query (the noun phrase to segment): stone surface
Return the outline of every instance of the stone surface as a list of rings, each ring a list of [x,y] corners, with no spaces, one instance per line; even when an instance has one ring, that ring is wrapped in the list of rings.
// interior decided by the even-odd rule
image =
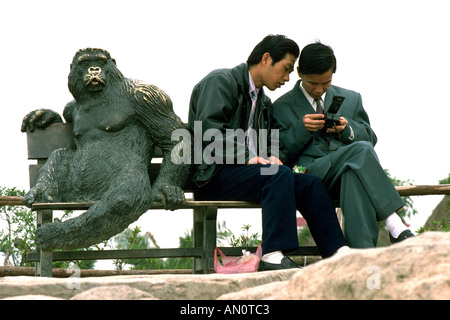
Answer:
[[[388,247],[362,250],[351,250],[346,253],[323,260],[307,267],[298,272],[288,281],[278,284],[278,290],[273,290],[272,286],[253,287],[237,293],[231,293],[223,295],[219,299],[341,299],[357,299],[361,300],[388,299],[450,299],[450,233],[430,232]]]
[[[196,300],[213,300],[306,299],[450,299],[450,232],[429,232],[386,248],[355,250],[317,262],[299,270],[290,270],[230,275],[215,274],[205,275],[165,275],[119,276],[95,278],[70,278],[66,279],[25,277],[8,277],[0,278],[0,299],[68,299],[91,300],[131,300],[148,299],[179,300],[183,299]]]
[[[114,286],[102,286],[89,289],[78,294],[71,298],[71,300],[156,300],[156,298],[151,294],[141,290],[131,287],[127,285],[118,285]]]
[[[57,278],[22,277],[8,277],[0,278],[0,299],[9,297],[29,295],[37,295],[67,299],[137,299],[148,298],[152,299],[177,300],[183,299],[196,300],[205,299],[210,300],[215,299],[225,293],[235,292],[250,287],[276,282],[285,281],[289,279],[295,274],[296,270],[285,270],[285,271],[227,275],[221,274],[199,275],[155,275],[78,278],[69,278],[65,279]]]
[[[50,296],[42,295],[21,295],[23,296],[18,296],[8,297],[1,300],[28,300],[26,301],[35,300],[65,300],[60,298]]]

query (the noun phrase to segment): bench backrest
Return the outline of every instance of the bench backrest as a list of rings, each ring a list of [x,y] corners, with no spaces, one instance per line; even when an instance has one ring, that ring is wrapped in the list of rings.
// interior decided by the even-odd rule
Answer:
[[[75,148],[72,126],[71,124],[63,123],[57,123],[51,125],[45,129],[36,129],[32,132],[27,132],[28,160],[37,160],[37,164],[31,164],[29,167],[30,187],[33,187],[36,183],[38,176],[39,170],[53,151],[59,148]],[[152,162],[149,167],[149,173],[152,183],[156,178],[160,169],[162,156],[163,156],[161,149],[156,146]],[[188,183],[183,189],[187,192],[192,192],[193,190],[190,183]]]
[[[72,126],[70,124],[56,123],[58,124],[53,124],[44,130],[36,128],[33,132],[27,132],[27,142],[28,160],[37,160],[37,164],[30,164],[29,169],[30,187],[34,187],[38,176],[39,170],[45,162],[53,150],[60,148],[74,148],[74,143],[72,130]]]

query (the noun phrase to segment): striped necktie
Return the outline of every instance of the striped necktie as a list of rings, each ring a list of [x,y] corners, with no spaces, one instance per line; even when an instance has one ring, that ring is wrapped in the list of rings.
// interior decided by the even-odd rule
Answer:
[[[324,110],[322,106],[322,100],[321,98],[313,100],[316,102],[317,109],[316,107],[316,113],[323,114]]]
[[[248,129],[246,135],[246,140],[249,152],[251,157],[256,156],[257,154],[256,145],[256,141],[254,141],[255,136],[253,135],[251,130],[252,130],[254,122],[254,117],[256,107],[257,95],[256,90],[254,90],[250,92],[252,103],[251,111],[248,122]]]

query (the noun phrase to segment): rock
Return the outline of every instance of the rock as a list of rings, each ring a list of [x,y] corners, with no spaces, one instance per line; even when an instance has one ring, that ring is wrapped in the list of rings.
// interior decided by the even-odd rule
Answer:
[[[443,218],[449,218],[449,214],[447,210],[447,205],[450,201],[450,195],[445,195],[436,207],[432,212],[431,214],[424,225],[425,229],[429,228],[434,227],[434,222],[438,223],[442,222]]]
[[[383,248],[355,250],[314,263],[300,270],[296,269],[268,272],[228,275],[221,274],[199,275],[152,275],[75,278],[0,277],[0,299],[64,299],[115,300],[123,299],[202,300],[299,299],[450,299],[450,232],[427,232],[419,236],[404,241],[398,244]]]
[[[383,248],[351,250],[344,254],[332,257],[303,268],[289,280],[278,284],[276,290],[270,285],[250,288],[237,293],[230,293],[218,298],[221,299],[291,299],[295,300],[304,299],[357,299],[361,300],[384,299],[450,299],[450,233],[440,232],[428,232],[414,238],[408,239],[398,244]]]
[[[18,296],[10,297],[2,299],[3,300],[27,300],[25,301],[32,300],[65,300],[63,299],[49,296],[41,295],[25,295],[21,296]]]
[[[228,293],[221,296],[216,299],[218,300],[265,300],[269,299],[274,300],[274,293],[278,290],[285,290],[286,284],[287,286],[288,280],[283,282],[274,282],[269,284],[247,288],[243,290],[236,292]]]
[[[89,289],[78,294],[71,298],[70,300],[157,300],[153,295],[144,291],[137,289],[131,287],[127,285],[119,285],[115,286],[102,286]]]
[[[56,297],[64,299],[128,299],[152,299],[175,300],[212,300],[226,293],[241,291],[246,288],[276,282],[285,281],[289,279],[295,274],[296,270],[286,270],[282,271],[227,275],[221,274],[199,275],[157,275],[123,276],[80,278],[69,278],[65,279],[57,278],[22,277],[8,277],[0,278],[0,299],[26,295],[38,295]]]
[[[283,290],[273,298],[282,299],[450,299],[450,233],[437,233],[430,232],[389,247],[367,250],[353,250],[346,254],[328,259],[306,268],[291,279]]]

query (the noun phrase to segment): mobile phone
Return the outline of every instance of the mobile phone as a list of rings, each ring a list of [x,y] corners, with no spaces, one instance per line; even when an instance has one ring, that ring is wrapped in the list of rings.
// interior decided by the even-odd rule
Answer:
[[[341,106],[346,97],[343,96],[342,96],[337,95],[333,96],[332,102],[328,110],[326,111],[329,113],[336,114]]]
[[[336,95],[337,96],[333,96],[332,102],[326,113],[324,115],[325,124],[322,130],[325,131],[329,128],[332,128],[339,125],[340,123],[340,116],[338,113],[338,111],[342,104],[345,99],[345,97]]]

